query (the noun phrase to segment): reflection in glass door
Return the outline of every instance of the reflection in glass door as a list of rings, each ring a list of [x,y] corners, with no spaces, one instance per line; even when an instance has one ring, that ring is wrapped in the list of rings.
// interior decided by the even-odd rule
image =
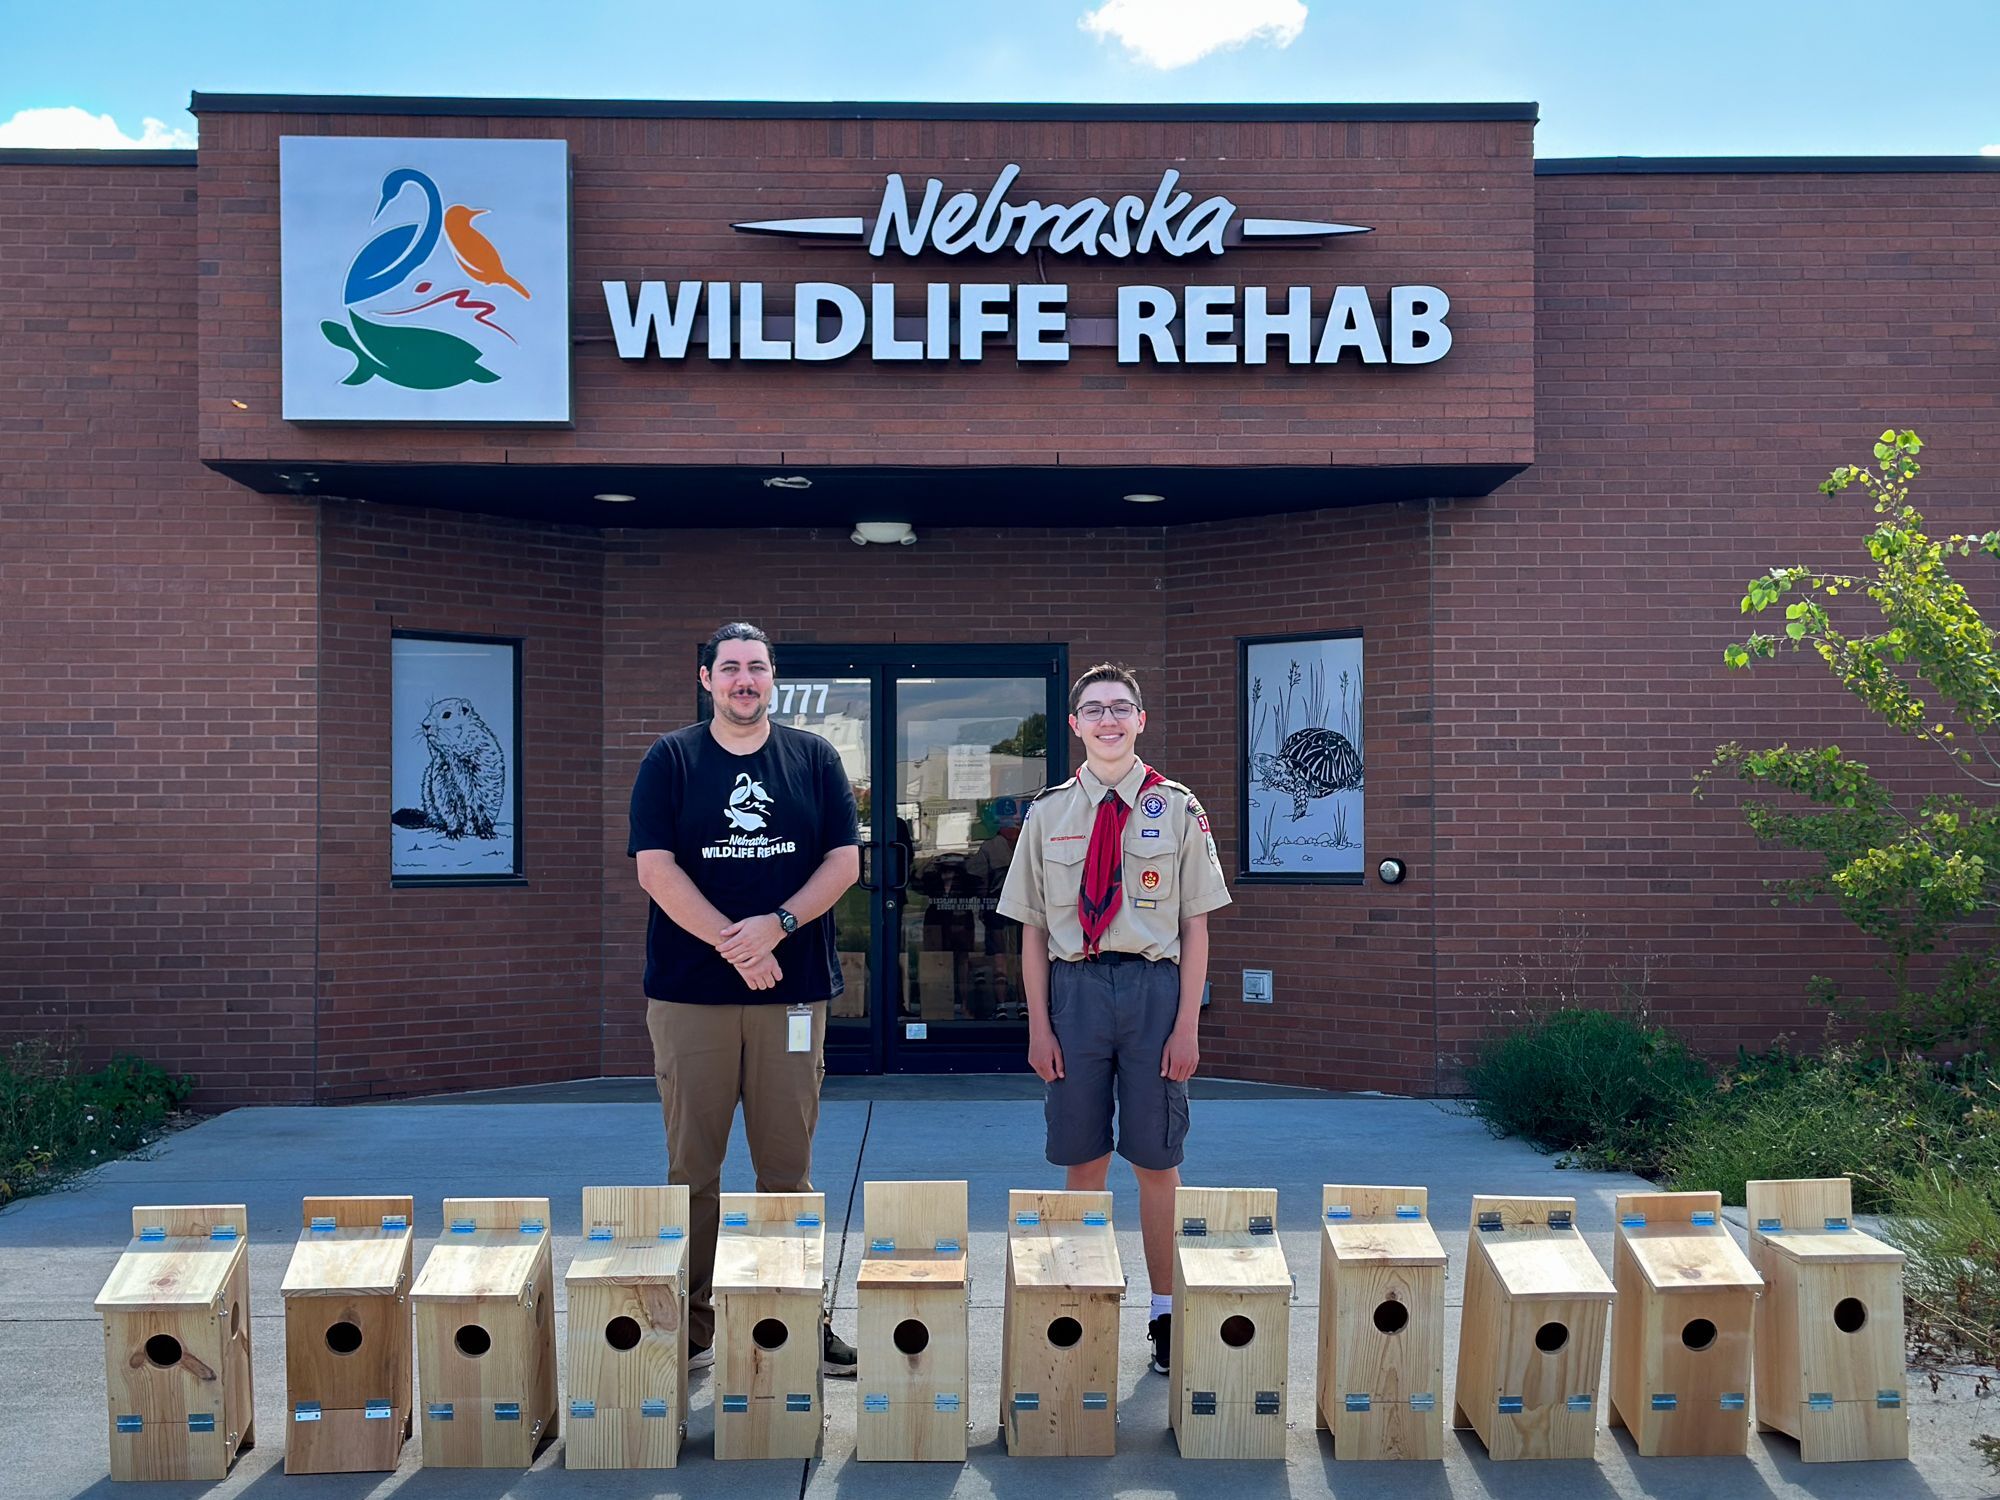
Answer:
[[[829,1008],[828,1071],[1010,1071],[1025,1068],[1026,1024],[1020,977],[1020,928],[995,910],[1030,799],[1044,786],[1067,775],[1066,737],[1058,730],[1054,769],[1049,762],[1049,724],[1061,725],[1067,654],[1062,647],[780,646],[773,718],[823,736],[836,746],[857,795],[863,844],[862,879],[834,908],[845,991]]]
[[[1026,1021],[1020,976],[1021,930],[996,912],[1029,800],[1047,784],[1047,678],[1039,677],[899,677],[894,683],[898,838],[909,850],[909,877],[899,921],[902,997],[892,1051],[935,1050],[968,1024]]]

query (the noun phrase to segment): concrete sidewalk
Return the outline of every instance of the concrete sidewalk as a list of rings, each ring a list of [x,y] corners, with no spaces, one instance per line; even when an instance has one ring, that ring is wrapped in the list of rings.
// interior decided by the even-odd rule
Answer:
[[[1805,1496],[1968,1500],[2000,1491],[1966,1443],[1976,1431],[2000,1429],[2000,1400],[1973,1401],[1969,1385],[1935,1394],[1912,1382],[1912,1462],[1804,1467],[1790,1439],[1755,1436],[1748,1460],[1640,1460],[1624,1432],[1599,1432],[1596,1463],[1490,1463],[1473,1435],[1448,1434],[1444,1464],[1335,1464],[1313,1421],[1319,1190],[1325,1180],[1428,1184],[1433,1219],[1451,1256],[1445,1381],[1450,1390],[1470,1199],[1474,1192],[1575,1195],[1584,1234],[1608,1267],[1615,1193],[1643,1186],[1635,1178],[1564,1171],[1516,1142],[1498,1142],[1446,1104],[1384,1098],[1212,1097],[1198,1100],[1185,1179],[1194,1184],[1277,1187],[1282,1241],[1296,1278],[1287,1463],[1184,1463],[1166,1429],[1164,1378],[1144,1372],[1145,1279],[1130,1172],[1113,1171],[1121,1250],[1135,1287],[1123,1320],[1120,1454],[1111,1460],[1012,1461],[996,1435],[1006,1190],[1061,1182],[1041,1160],[1041,1109],[1031,1098],[833,1097],[830,1089],[817,1144],[817,1180],[828,1196],[827,1254],[839,1328],[853,1334],[855,1271],[862,1247],[858,1185],[867,1178],[966,1177],[972,1205],[972,1455],[966,1466],[859,1465],[853,1461],[854,1384],[829,1381],[825,1459],[811,1463],[715,1463],[708,1377],[697,1376],[681,1468],[647,1473],[566,1472],[558,1441],[527,1472],[418,1470],[415,1439],[396,1475],[284,1477],[281,1467],[286,1404],[279,1285],[299,1231],[299,1199],[309,1193],[410,1193],[416,1197],[419,1263],[437,1235],[443,1196],[548,1195],[553,1207],[559,1343],[565,1330],[560,1276],[579,1246],[582,1186],[659,1180],[663,1159],[658,1108],[649,1102],[534,1102],[237,1110],[170,1138],[147,1159],[109,1163],[72,1190],[0,1211],[0,1494],[38,1497],[255,1494],[258,1500],[532,1496],[544,1500],[651,1496],[896,1497],[1191,1494],[1219,1488],[1256,1500],[1317,1496],[1615,1497]],[[108,1479],[102,1344],[92,1299],[129,1236],[131,1205],[225,1201],[249,1204],[259,1442],[220,1485],[113,1486]],[[726,1187],[751,1188],[739,1129]]]

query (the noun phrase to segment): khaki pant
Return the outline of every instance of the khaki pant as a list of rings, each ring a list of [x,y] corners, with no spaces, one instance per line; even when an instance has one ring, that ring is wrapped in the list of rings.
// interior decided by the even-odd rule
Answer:
[[[669,1183],[690,1188],[689,1283],[689,1340],[694,1347],[710,1347],[714,1338],[713,1284],[722,1168],[739,1099],[759,1193],[811,1192],[811,1148],[818,1115],[827,1007],[824,1002],[811,1005],[811,1051],[788,1052],[788,1004],[689,1004],[648,1000],[647,1014],[668,1145]]]

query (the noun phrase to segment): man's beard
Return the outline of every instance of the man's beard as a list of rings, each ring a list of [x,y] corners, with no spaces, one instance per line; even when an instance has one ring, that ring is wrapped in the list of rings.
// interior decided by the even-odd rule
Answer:
[[[725,696],[717,700],[717,711],[733,724],[746,727],[755,724],[768,713],[769,700],[764,698],[751,699],[755,707],[749,710],[741,709],[733,697]]]

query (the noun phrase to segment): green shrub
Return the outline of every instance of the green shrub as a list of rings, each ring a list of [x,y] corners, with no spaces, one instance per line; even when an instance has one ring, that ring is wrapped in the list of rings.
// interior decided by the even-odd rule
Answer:
[[[1831,1049],[1822,1060],[1796,1059],[1782,1054],[1746,1060],[1719,1081],[1717,1092],[1675,1132],[1662,1162],[1666,1186],[1677,1191],[1716,1190],[1732,1205],[1743,1204],[1747,1180],[1850,1176],[1857,1212],[1889,1211],[1900,1179],[1928,1172],[1988,1174],[2000,1168],[2000,1145],[1988,1123],[1996,1080],[1978,1056],[1947,1066],[1912,1057],[1885,1063]]]
[[[1517,1135],[1543,1150],[1573,1153],[1585,1165],[1654,1175],[1678,1122],[1700,1107],[1712,1092],[1711,1070],[1678,1036],[1634,1018],[1597,1009],[1559,1009],[1489,1042],[1466,1072],[1473,1111],[1495,1135]]]
[[[121,1057],[94,1073],[78,1071],[63,1044],[23,1040],[0,1057],[0,1204],[56,1186],[77,1172],[134,1149],[152,1139],[192,1090],[192,1080],[133,1057]]]
[[[1931,1377],[1934,1389],[1947,1375],[1971,1375],[1977,1396],[1990,1396],[1995,1384],[1994,1367],[2000,1364],[2000,1176],[1991,1170],[1967,1172],[1936,1169],[1899,1181],[1891,1198],[1895,1217],[1886,1233],[1906,1251],[1905,1288],[1908,1347],[1911,1366]],[[2000,1438],[1985,1435],[1972,1441],[1994,1471],[2000,1473]],[[1989,1141],[2000,1132],[2000,1112],[1986,1107],[1981,1128]]]

